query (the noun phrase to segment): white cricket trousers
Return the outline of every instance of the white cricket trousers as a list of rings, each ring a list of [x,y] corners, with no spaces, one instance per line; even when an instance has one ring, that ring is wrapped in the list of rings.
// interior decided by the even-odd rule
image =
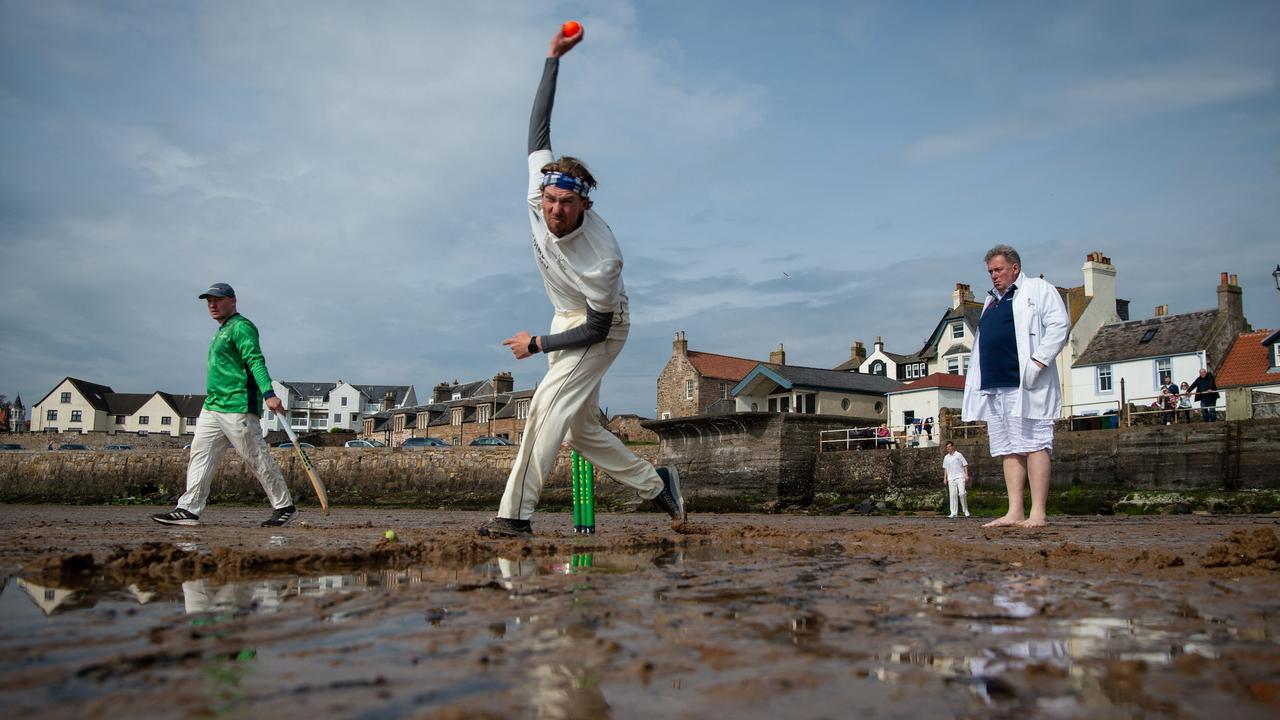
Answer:
[[[269,499],[274,510],[287,507],[293,503],[280,469],[263,438],[259,416],[246,413],[224,413],[202,409],[197,422],[194,438],[191,445],[187,476],[187,488],[176,506],[199,516],[205,507],[213,478],[221,458],[228,447],[233,447],[236,451],[253,470]]]
[[[498,517],[525,520],[531,517],[538,502],[545,480],[554,468],[562,441],[566,441],[601,472],[634,489],[645,499],[656,497],[662,490],[662,482],[653,466],[630,452],[616,436],[602,427],[599,421],[599,393],[603,377],[623,348],[626,339],[609,339],[593,345],[548,353],[549,370],[537,387],[531,401],[522,440],[499,507]],[[581,323],[581,319],[557,314],[552,322],[551,333],[557,333]]]
[[[956,477],[948,478],[948,487],[950,507],[950,517],[957,517],[957,501],[965,514],[969,516],[969,511],[967,507],[967,495],[965,487],[965,478],[962,476]]]

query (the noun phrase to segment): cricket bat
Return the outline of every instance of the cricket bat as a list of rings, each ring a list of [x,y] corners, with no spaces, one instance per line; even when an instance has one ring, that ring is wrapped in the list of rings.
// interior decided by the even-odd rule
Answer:
[[[330,514],[326,488],[318,475],[305,451],[301,446],[296,435],[290,426],[288,418],[281,416],[283,420],[282,424],[292,444],[299,456],[316,494],[322,509],[326,516]]]

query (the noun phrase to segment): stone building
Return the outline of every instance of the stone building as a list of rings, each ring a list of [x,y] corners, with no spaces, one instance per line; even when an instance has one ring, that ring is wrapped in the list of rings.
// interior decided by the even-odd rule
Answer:
[[[684,331],[675,333],[672,355],[657,379],[657,412],[660,419],[676,418],[735,411],[731,390],[761,361],[725,355],[689,350]],[[780,344],[778,349],[770,354],[770,363],[785,364],[785,352]]]
[[[658,435],[640,424],[650,419],[635,414],[627,413],[616,415],[607,422],[605,426],[608,430],[625,442],[649,442],[654,443],[658,442]]]

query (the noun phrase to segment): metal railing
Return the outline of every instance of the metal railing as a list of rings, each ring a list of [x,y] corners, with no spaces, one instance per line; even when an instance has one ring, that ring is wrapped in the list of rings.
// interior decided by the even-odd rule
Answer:
[[[825,452],[883,447],[892,447],[896,445],[896,440],[891,435],[887,437],[879,437],[875,435],[878,425],[869,427],[851,428],[832,430],[827,430],[819,432],[819,452]]]
[[[1134,418],[1155,415],[1160,415],[1166,424],[1191,422],[1193,415],[1198,421],[1201,417],[1201,411],[1213,408],[1216,412],[1217,420],[1224,421],[1228,419],[1225,404],[1202,407],[1195,401],[1190,406],[1178,405],[1172,408],[1164,406],[1165,395],[1147,396],[1128,398],[1128,402],[1131,407],[1128,411],[1126,417],[1126,425],[1131,427],[1134,423]]]

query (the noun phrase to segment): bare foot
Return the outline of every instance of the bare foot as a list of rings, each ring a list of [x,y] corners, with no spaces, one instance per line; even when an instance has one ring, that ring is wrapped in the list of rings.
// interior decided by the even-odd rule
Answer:
[[[981,527],[987,528],[1008,527],[1018,525],[1025,521],[1024,518],[1016,515],[1008,514],[1007,515],[985,524]]]
[[[1043,517],[1036,517],[1032,517],[1017,523],[1017,526],[1024,528],[1032,528],[1043,527],[1047,525],[1047,520]]]

